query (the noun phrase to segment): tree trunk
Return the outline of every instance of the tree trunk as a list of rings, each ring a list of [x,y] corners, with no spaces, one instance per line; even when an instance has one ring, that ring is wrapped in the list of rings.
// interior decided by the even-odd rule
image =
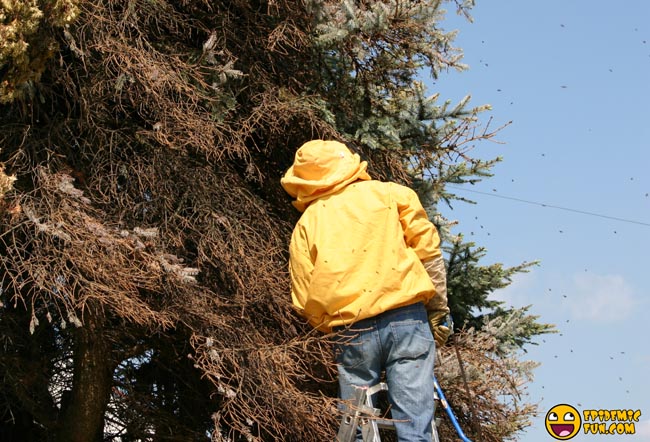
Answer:
[[[68,403],[62,405],[62,420],[57,437],[57,441],[64,442],[98,442],[103,440],[104,416],[111,393],[113,364],[110,355],[110,348],[103,329],[103,316],[87,312],[84,319],[84,325],[76,330],[75,334],[73,386]]]

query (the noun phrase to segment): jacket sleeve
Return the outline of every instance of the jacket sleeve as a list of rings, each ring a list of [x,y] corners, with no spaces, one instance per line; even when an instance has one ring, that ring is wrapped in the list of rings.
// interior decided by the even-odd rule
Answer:
[[[290,252],[289,267],[291,282],[291,293],[293,304],[296,309],[300,314],[304,315],[304,310],[308,297],[312,271],[314,266],[309,254],[306,241],[301,235],[299,230],[297,229],[292,236],[289,252]]]
[[[442,311],[449,313],[447,302],[446,271],[440,245],[440,238],[436,228],[429,219],[417,195],[413,190],[403,186],[398,186],[398,197],[397,201],[399,216],[404,232],[406,244],[413,249],[422,262],[434,286],[436,295],[431,298],[426,305],[427,311]]]
[[[423,262],[431,260],[441,256],[440,243],[440,239],[436,228],[429,219],[416,193],[411,189],[401,185],[393,184],[394,191],[390,192],[394,195],[407,246],[413,249],[420,260]]]

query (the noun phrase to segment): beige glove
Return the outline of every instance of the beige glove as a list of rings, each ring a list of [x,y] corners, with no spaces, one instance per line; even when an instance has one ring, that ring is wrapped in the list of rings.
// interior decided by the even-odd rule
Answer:
[[[426,306],[428,314],[428,321],[435,340],[438,347],[443,346],[453,331],[453,327],[449,313],[450,311],[447,304],[446,271],[443,259],[441,255],[436,258],[425,262],[423,264],[434,286],[436,293],[434,297],[430,299]]]
[[[442,309],[437,311],[432,311],[428,313],[428,320],[430,328],[434,337],[435,342],[437,347],[441,347],[445,345],[446,342],[451,334],[452,330],[447,324],[448,317],[448,313]]]

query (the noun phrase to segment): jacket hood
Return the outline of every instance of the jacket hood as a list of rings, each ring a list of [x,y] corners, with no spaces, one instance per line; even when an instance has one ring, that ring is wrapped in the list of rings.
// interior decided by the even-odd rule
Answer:
[[[317,199],[337,192],[349,184],[358,180],[371,180],[367,172],[367,161],[360,161],[359,154],[353,154],[344,144],[337,141],[313,140],[304,144],[297,150],[293,164],[282,178],[281,183],[286,192],[295,199],[292,204],[302,213],[310,203]]]

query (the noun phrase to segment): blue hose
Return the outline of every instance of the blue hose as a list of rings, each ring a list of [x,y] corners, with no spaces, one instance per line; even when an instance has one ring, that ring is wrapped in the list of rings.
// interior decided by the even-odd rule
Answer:
[[[459,437],[465,442],[473,442],[468,438],[466,437],[457,420],[451,408],[448,403],[440,386],[437,380],[434,375],[434,383],[435,389],[439,397],[441,405],[445,410],[451,421]]]

